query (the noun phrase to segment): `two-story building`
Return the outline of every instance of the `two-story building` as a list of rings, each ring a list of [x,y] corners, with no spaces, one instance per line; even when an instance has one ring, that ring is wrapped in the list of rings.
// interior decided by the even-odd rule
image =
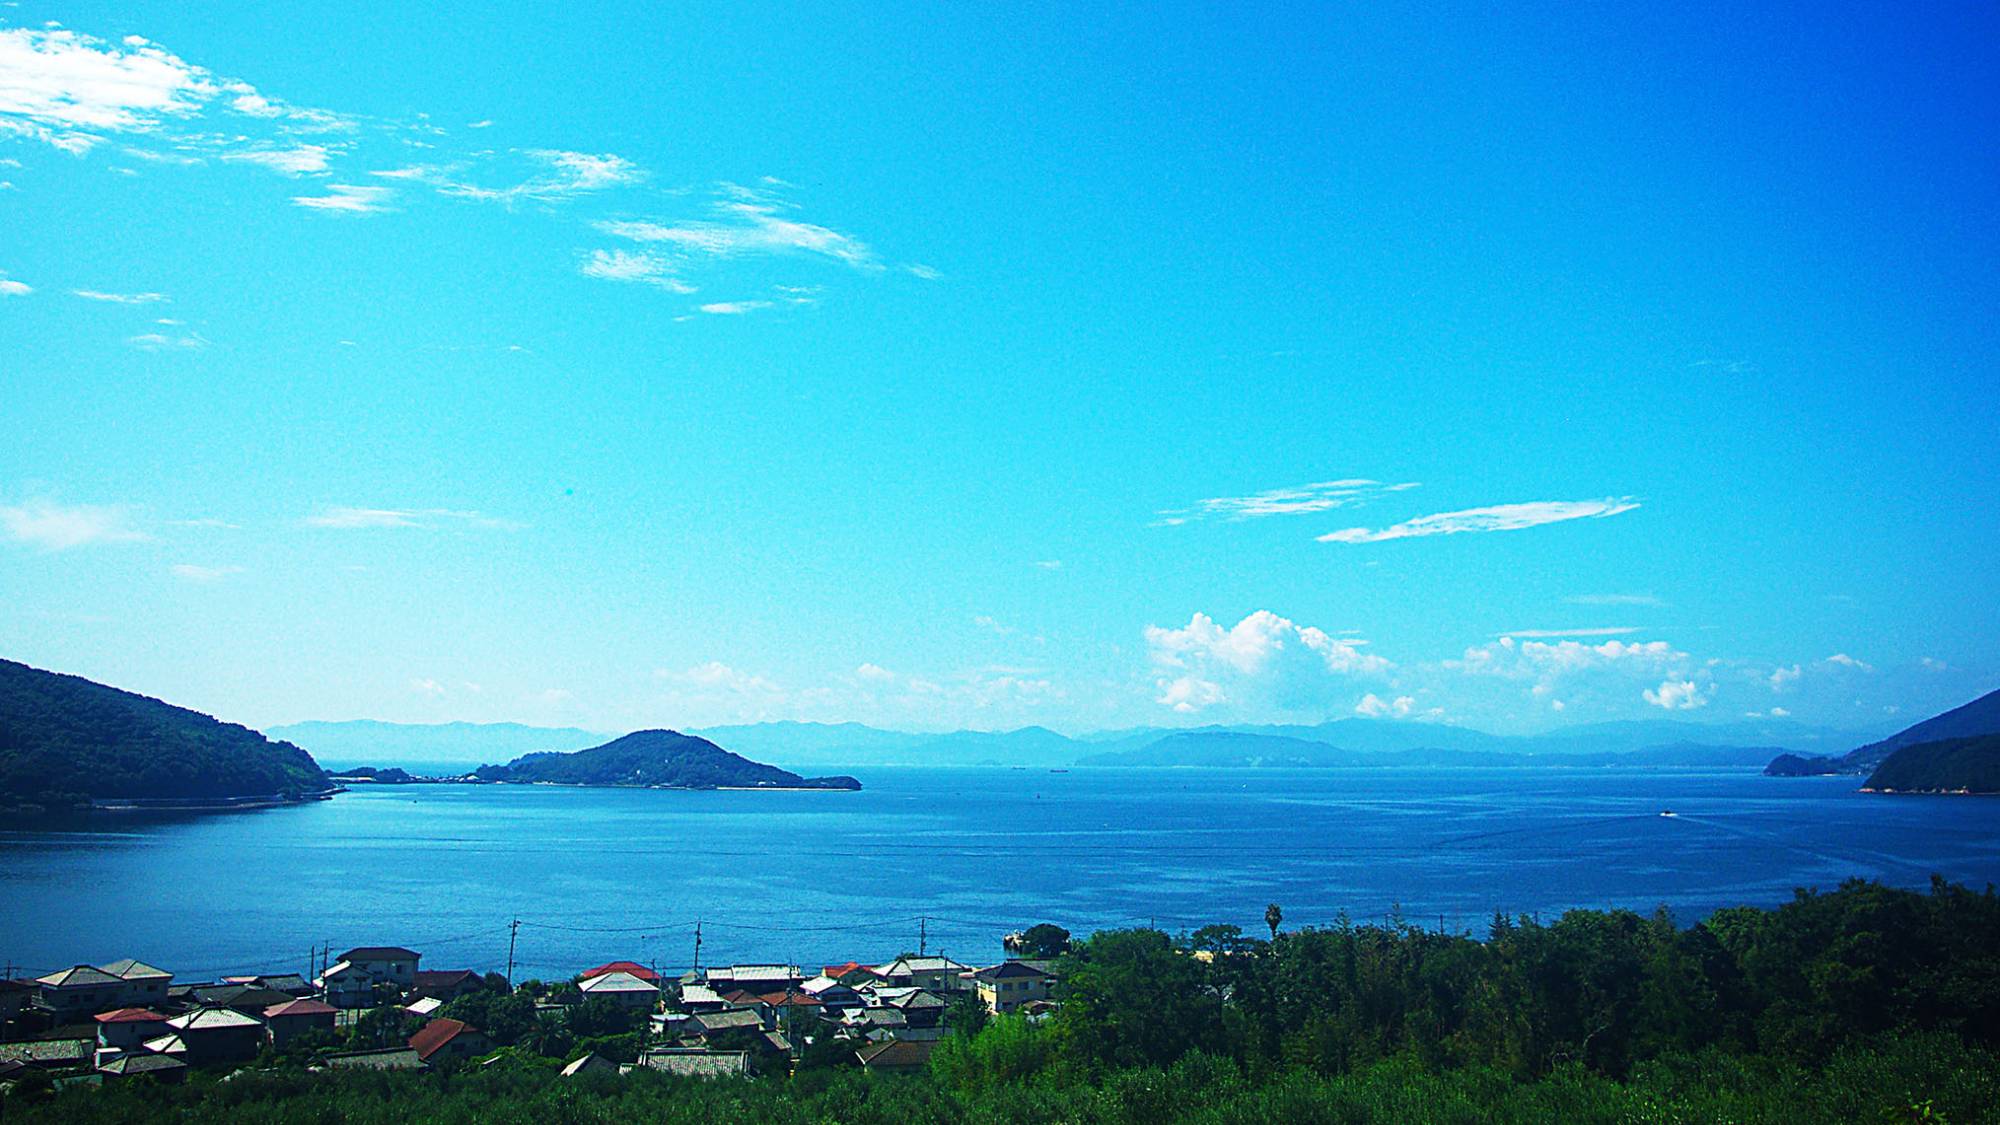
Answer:
[[[962,977],[971,967],[944,957],[904,957],[876,967],[871,971],[885,984],[895,987],[912,987],[939,993],[958,991],[965,988],[966,984]]]
[[[416,986],[420,953],[399,947],[358,947],[345,952],[317,981],[327,1002],[339,1008],[359,1008],[373,1006],[376,985],[390,985],[400,993]]]
[[[1030,1002],[1048,999],[1053,975],[1035,966],[1019,960],[1009,960],[998,964],[964,974],[987,1009],[995,1013],[1010,1012]]]

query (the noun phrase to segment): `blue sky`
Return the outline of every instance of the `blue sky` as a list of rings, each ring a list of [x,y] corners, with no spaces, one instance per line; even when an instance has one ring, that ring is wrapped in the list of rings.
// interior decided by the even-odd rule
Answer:
[[[519,6],[476,21],[407,6],[21,4],[0,9],[0,650],[257,725],[312,718],[521,720],[609,729],[783,718],[982,728],[1377,717],[1525,731],[1602,718],[1779,716],[1856,727],[1922,716],[1997,686],[2000,359],[2000,87],[1991,10],[1598,10],[1038,9],[999,19],[913,6]]]

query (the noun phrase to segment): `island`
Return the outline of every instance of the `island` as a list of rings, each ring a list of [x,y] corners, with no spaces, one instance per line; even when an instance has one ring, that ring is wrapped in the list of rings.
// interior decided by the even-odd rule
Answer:
[[[308,752],[290,743],[272,741],[256,731],[158,700],[81,678],[0,659],[0,811],[19,817],[94,809],[167,809],[197,811],[246,808],[322,798],[337,788]]]
[[[505,765],[484,765],[472,774],[480,781],[585,786],[697,789],[812,790],[859,790],[862,784],[850,775],[808,778],[771,765],[751,761],[702,738],[663,728],[635,732],[596,747],[572,752],[537,752],[520,757]]]
[[[1985,735],[1914,744],[1897,749],[1874,771],[1862,789],[1866,792],[1897,794],[1945,794],[2000,795],[2000,735]]]

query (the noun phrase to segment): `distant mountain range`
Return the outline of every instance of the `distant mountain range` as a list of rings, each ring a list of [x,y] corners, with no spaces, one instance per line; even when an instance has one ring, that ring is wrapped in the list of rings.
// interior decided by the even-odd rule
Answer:
[[[1900,730],[1886,738],[1866,744],[1839,755],[1818,756],[1789,753],[1780,755],[1770,762],[1765,772],[1772,776],[1813,776],[1837,774],[1867,775],[1881,766],[1896,752],[1906,747],[2000,733],[2000,690],[1996,690],[1966,704]]]
[[[292,743],[271,741],[258,732],[154,699],[76,677],[0,659],[0,809],[24,813],[61,811],[100,802],[216,804],[263,800],[294,800],[331,789],[327,776],[308,753]]]
[[[1904,745],[1892,752],[1870,776],[1864,786],[1866,791],[1886,793],[1962,793],[1987,795],[2000,794],[2000,735],[1991,734]]]
[[[1587,724],[1537,735],[1505,736],[1439,723],[1350,718],[1314,725],[1253,725],[1126,729],[1071,737],[1037,726],[1002,732],[927,733],[889,730],[853,723],[773,722],[704,728],[688,731],[743,756],[800,771],[910,765],[1066,767],[1076,765],[1391,765],[1382,755],[1400,755],[1392,764],[1518,766],[1612,764],[1675,766],[1760,766],[1781,752],[1827,754],[1884,732],[1841,731],[1782,720],[1713,723],[1649,720]],[[508,724],[415,726],[370,722],[296,724],[272,729],[332,761],[463,766],[508,760],[526,753],[583,749],[605,741],[605,736],[574,729],[545,729]]]
[[[345,721],[309,721],[267,728],[267,735],[301,745],[322,760],[344,763],[400,762],[476,766],[539,751],[571,751],[605,743],[609,735],[572,728],[544,728],[511,723],[404,724],[366,720]]]
[[[706,739],[669,730],[647,730],[632,733],[595,747],[567,753],[543,752],[523,756],[508,764],[483,766],[474,772],[483,780],[500,782],[705,789],[728,788],[765,789],[860,789],[860,782],[849,776],[806,778],[786,770],[752,761],[723,749]]]

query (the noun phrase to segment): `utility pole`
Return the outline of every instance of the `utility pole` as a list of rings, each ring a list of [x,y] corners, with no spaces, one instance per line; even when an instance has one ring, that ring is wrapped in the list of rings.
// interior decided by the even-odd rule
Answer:
[[[515,950],[518,931],[521,921],[517,918],[510,921],[510,936],[508,960],[506,977],[508,986],[511,992],[512,986],[512,977],[515,961]]]
[[[925,955],[927,951],[927,915],[920,918],[920,925],[919,956],[921,957]]]
[[[702,921],[698,918],[695,925],[692,971],[699,980],[701,975],[700,957],[702,942]]]

